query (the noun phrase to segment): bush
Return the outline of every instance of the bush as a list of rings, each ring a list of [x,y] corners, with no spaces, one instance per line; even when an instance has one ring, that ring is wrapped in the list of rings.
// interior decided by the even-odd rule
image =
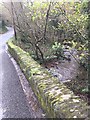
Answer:
[[[56,54],[57,58],[58,59],[64,57],[64,53],[63,48],[61,44],[57,42],[55,42],[52,46],[52,48],[55,56]]]
[[[7,32],[7,28],[6,28],[4,20],[3,20],[1,21],[0,22],[0,34],[2,34],[6,32]]]

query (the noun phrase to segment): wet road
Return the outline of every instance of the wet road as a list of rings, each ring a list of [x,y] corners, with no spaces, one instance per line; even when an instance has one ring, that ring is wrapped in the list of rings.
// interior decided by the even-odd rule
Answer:
[[[16,71],[14,66],[9,57],[6,51],[6,41],[13,36],[13,30],[11,29],[8,30],[10,31],[2,35],[0,35],[0,119],[3,118],[31,118],[33,117],[30,112],[28,108],[26,98],[21,85],[19,79],[19,78]]]

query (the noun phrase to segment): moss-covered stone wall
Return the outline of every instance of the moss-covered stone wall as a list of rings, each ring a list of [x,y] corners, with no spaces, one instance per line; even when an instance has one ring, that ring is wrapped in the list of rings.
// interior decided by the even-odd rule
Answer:
[[[53,77],[46,69],[42,67],[32,58],[30,56],[27,52],[23,51],[22,49],[17,46],[15,46],[12,42],[8,42],[8,49],[10,53],[14,58],[20,66],[20,67],[24,73],[26,77],[30,83],[31,86],[41,105],[43,109],[47,114],[48,117],[51,118],[63,118],[61,119],[68,118],[88,118],[88,111],[89,107],[87,103],[86,103],[77,96],[75,96],[73,92],[68,89],[67,88],[67,87],[58,81],[58,79]]]

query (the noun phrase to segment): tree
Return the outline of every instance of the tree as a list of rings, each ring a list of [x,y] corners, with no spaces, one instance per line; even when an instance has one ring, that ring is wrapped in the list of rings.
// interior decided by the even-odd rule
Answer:
[[[82,53],[84,53],[84,51],[87,51],[87,36],[86,27],[87,15],[82,9],[82,4],[79,0],[79,2],[65,2],[67,3],[59,2],[39,2],[35,1],[31,2],[27,1],[29,2],[18,2],[18,4],[11,1],[12,15],[13,20],[15,35],[18,43],[23,42],[24,45],[28,44],[30,49],[34,52],[33,53],[37,58],[38,59],[42,59],[44,63],[44,58],[50,55],[51,57],[53,54],[52,49],[52,45],[56,42],[61,43],[61,46],[65,45],[64,44],[65,41],[67,45],[71,45],[71,46],[79,51],[79,49],[83,51],[80,53],[81,58],[80,58],[82,62],[86,63],[86,59],[87,55]],[[85,6],[84,3],[83,6]]]
[[[89,82],[90,74],[90,0],[88,3],[88,23],[87,27],[88,35],[88,49],[89,47],[88,54],[88,86],[89,92],[90,94],[90,80]],[[90,99],[90,95],[89,93],[88,96]]]
[[[13,2],[11,0],[11,6],[12,16],[13,22],[14,32],[15,40],[17,40],[17,38],[16,27],[15,20],[13,7]]]

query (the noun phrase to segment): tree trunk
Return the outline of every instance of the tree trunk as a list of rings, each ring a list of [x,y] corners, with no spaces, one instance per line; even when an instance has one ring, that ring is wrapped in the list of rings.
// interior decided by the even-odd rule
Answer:
[[[88,87],[89,91],[88,96],[90,99],[90,93],[89,95],[90,91],[90,79],[89,81],[90,77],[90,0],[88,3],[88,24],[87,28],[88,34],[88,53],[89,51],[88,56]]]
[[[13,22],[14,32],[15,40],[17,40],[17,36],[15,23],[14,15],[13,6],[13,2],[11,0],[11,6],[12,14]]]
[[[40,46],[35,45],[37,51],[37,55],[38,55],[38,50],[41,56],[41,58],[44,64],[44,57],[42,52],[39,47]],[[40,58],[39,57],[39,56],[36,57]]]

